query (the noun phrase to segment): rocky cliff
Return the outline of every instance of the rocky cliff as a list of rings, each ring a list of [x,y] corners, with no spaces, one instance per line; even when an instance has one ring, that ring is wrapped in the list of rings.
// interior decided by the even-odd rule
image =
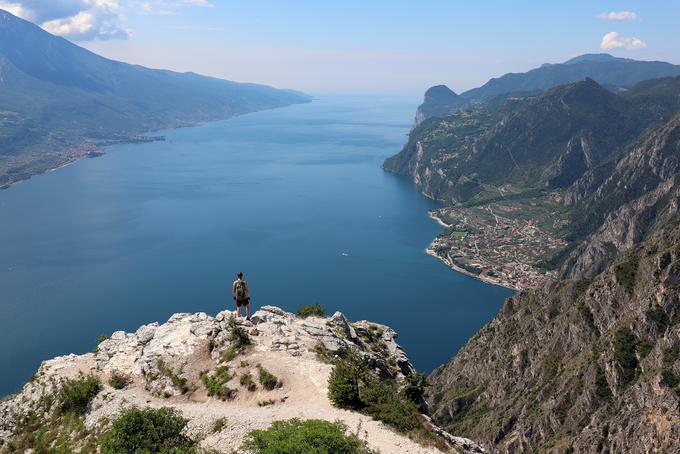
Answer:
[[[479,441],[492,452],[511,453],[536,452],[567,453],[632,453],[677,452],[680,437],[680,231],[677,220],[619,259],[594,278],[563,281],[541,289],[523,292],[508,300],[496,318],[477,333],[450,363],[435,370],[430,378],[433,384],[429,398],[434,420],[452,431]]]
[[[432,373],[428,400],[433,420],[452,431],[479,441],[491,452],[610,453],[677,452],[680,438],[680,151],[680,77],[644,81],[628,89],[612,91],[590,79],[555,87],[540,93],[521,93],[480,100],[443,116],[429,118],[413,129],[402,152],[386,161],[385,169],[410,176],[426,195],[441,200],[446,206],[430,214],[447,227],[429,249],[446,263],[488,281],[526,290],[509,299],[495,319],[478,332],[455,357]],[[504,83],[530,79],[508,76]],[[486,88],[502,87],[500,80]]]
[[[95,353],[63,356],[44,362],[20,393],[0,402],[0,452],[11,452],[57,445],[84,452],[96,450],[98,438],[114,418],[129,407],[175,408],[187,419],[186,435],[199,441],[203,449],[230,453],[238,449],[244,437],[250,430],[267,428],[273,421],[293,418],[341,421],[365,438],[371,448],[386,453],[422,453],[437,452],[389,429],[386,425],[362,414],[333,407],[327,398],[329,374],[332,368],[328,360],[351,349],[357,350],[379,377],[401,381],[414,370],[405,352],[395,341],[396,333],[389,327],[363,321],[351,323],[338,311],[330,318],[315,317],[301,318],[271,306],[265,306],[254,314],[251,322],[233,318],[233,312],[224,311],[213,317],[203,313],[174,315],[165,323],[144,325],[134,333],[116,332],[98,345]],[[69,384],[80,377],[97,377],[104,386],[84,409],[82,419],[59,416],[60,392]],[[472,442],[442,433],[453,450],[461,452],[481,452]],[[253,379],[242,379],[246,375],[256,378],[261,367],[275,376],[271,389]]]

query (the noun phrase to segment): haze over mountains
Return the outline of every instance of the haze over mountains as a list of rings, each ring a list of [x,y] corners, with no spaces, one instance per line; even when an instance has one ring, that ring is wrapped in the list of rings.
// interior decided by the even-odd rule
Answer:
[[[0,147],[0,187],[67,162],[112,141],[140,140],[139,135],[151,130],[189,125],[211,120],[223,119],[254,111],[310,101],[310,97],[302,93],[260,85],[234,82],[194,74],[152,69],[118,62],[101,57],[62,38],[51,35],[37,26],[0,9]]]
[[[410,176],[425,194],[446,203],[435,215],[449,226],[431,248],[441,259],[483,279],[510,283],[525,291],[508,300],[497,317],[473,337],[450,362],[433,372],[429,401],[434,420],[456,433],[477,440],[493,452],[663,452],[676,450],[680,434],[680,231],[680,86],[679,67],[660,62],[640,62],[603,55],[585,55],[560,65],[546,65],[524,74],[505,76],[458,96],[439,85],[428,90],[404,150],[384,163],[386,169]]]

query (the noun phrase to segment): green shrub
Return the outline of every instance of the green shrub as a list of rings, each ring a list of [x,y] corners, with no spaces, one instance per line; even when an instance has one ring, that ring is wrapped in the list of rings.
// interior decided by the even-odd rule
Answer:
[[[59,402],[59,410],[62,414],[67,413],[74,413],[78,415],[82,415],[86,412],[91,401],[101,391],[102,387],[100,379],[93,375],[77,379],[69,380],[60,389],[58,398]]]
[[[613,343],[614,349],[614,356],[619,368],[619,389],[623,388],[632,382],[637,378],[638,370],[638,362],[636,354],[636,337],[629,328],[624,327],[617,330],[614,334],[614,339]]]
[[[654,324],[657,334],[663,334],[669,325],[670,321],[668,316],[664,309],[658,304],[654,304],[650,309],[646,311],[646,318],[650,323]]]
[[[299,317],[306,318],[310,316],[314,316],[321,317],[325,316],[325,310],[320,303],[317,302],[309,305],[305,305],[299,308],[297,312]]]
[[[249,336],[245,329],[236,324],[236,319],[232,316],[228,321],[230,332],[229,338],[230,344],[229,348],[222,354],[221,359],[222,362],[228,362],[232,360],[237,356],[244,351],[247,346],[252,344]]]
[[[584,303],[579,303],[579,311],[583,317],[587,324],[593,332],[598,333],[599,331],[595,322],[593,313],[588,306]]]
[[[663,353],[662,366],[661,374],[663,383],[671,388],[673,388],[680,384],[680,377],[674,372],[673,367],[674,363],[680,356],[680,346],[677,345],[672,347],[665,349]]]
[[[304,453],[325,454],[370,454],[375,452],[369,449],[366,442],[361,440],[355,435],[347,432],[347,426],[339,422],[332,422],[320,420],[306,420],[292,419],[283,421],[275,421],[267,430],[254,430],[247,435],[246,440],[241,449],[258,454],[300,454]]]
[[[607,381],[605,373],[603,367],[597,362],[595,370],[595,394],[599,401],[605,401],[609,400],[612,396],[611,390]]]
[[[109,339],[108,335],[104,333],[102,333],[97,337],[95,341],[95,345],[93,348],[93,353],[97,353],[99,350],[99,345],[104,341]]]
[[[329,378],[329,398],[334,405],[343,408],[355,409],[387,424],[396,430],[407,435],[420,443],[445,448],[445,444],[430,426],[426,425],[417,405],[409,399],[422,398],[424,387],[428,385],[424,375],[415,373],[408,377],[408,382],[402,393],[394,380],[382,380],[372,373],[358,352],[352,349],[342,358],[336,362]]]
[[[628,292],[632,294],[634,290],[637,278],[638,268],[639,264],[637,259],[633,257],[616,265],[614,270],[617,280]]]
[[[118,372],[113,372],[109,380],[109,384],[115,389],[119,390],[124,388],[128,385],[130,381],[129,377]]]
[[[204,372],[201,374],[201,378],[207,390],[208,396],[217,396],[223,399],[230,399],[236,396],[236,390],[229,387],[227,384],[233,377],[228,366],[220,366],[211,374]]]
[[[169,366],[163,361],[165,360],[159,358],[157,361],[157,367],[160,373],[166,377],[169,378],[173,385],[184,395],[189,389],[186,377],[182,377],[182,370],[175,371]]]
[[[222,418],[218,418],[215,422],[213,426],[213,433],[215,433],[219,432],[225,427],[226,423],[226,420],[223,416]]]
[[[282,387],[282,382],[280,382],[276,376],[260,365],[257,365],[258,371],[258,378],[260,383],[264,388],[268,390],[272,390],[278,387]]]
[[[111,427],[103,436],[101,448],[101,454],[182,453],[196,453],[196,442],[182,433],[188,421],[175,409],[167,408],[154,409],[148,408],[144,409],[132,408],[125,411],[112,423]]]
[[[246,372],[240,375],[240,384],[245,387],[246,387],[247,390],[252,392],[256,390],[257,387],[250,372]]]
[[[368,367],[361,357],[355,349],[350,349],[343,358],[337,362],[331,372],[329,379],[329,384],[328,397],[335,406],[342,408],[360,408],[362,404],[360,396],[360,384],[368,377]]]
[[[415,372],[406,377],[407,383],[403,391],[405,397],[416,405],[420,405],[423,399],[425,392],[425,388],[431,385],[430,384],[425,375],[421,373]]]

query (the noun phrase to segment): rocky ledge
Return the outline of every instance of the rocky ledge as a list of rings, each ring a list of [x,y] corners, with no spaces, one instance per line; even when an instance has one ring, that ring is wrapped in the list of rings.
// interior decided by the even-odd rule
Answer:
[[[372,448],[385,453],[416,453],[439,452],[432,448],[422,446],[365,415],[333,407],[328,399],[328,378],[333,367],[329,360],[351,348],[355,349],[379,376],[401,381],[414,370],[405,352],[395,341],[397,334],[390,327],[365,321],[351,323],[338,311],[331,317],[314,317],[302,318],[272,306],[266,306],[255,312],[250,321],[234,318],[232,311],[223,311],[213,317],[203,313],[176,313],[164,324],[154,323],[142,326],[134,333],[116,332],[99,344],[96,353],[62,356],[44,362],[34,376],[18,394],[0,403],[0,449],[25,429],[27,414],[49,419],[53,399],[69,380],[94,375],[100,379],[103,388],[90,403],[84,415],[84,427],[87,433],[101,433],[111,419],[129,407],[176,408],[188,421],[186,434],[200,441],[202,448],[230,453],[241,445],[244,435],[251,430],[267,428],[273,421],[294,418],[342,421],[353,431],[360,431]],[[224,392],[210,396],[205,381],[227,364],[230,378],[224,384]],[[483,452],[472,442],[437,430],[457,452]],[[261,367],[276,377],[278,383],[270,390],[260,384],[238,380],[245,375],[257,376]],[[235,333],[246,332],[249,344],[245,346]],[[214,431],[218,419],[224,427]],[[125,385],[115,387],[114,377]]]

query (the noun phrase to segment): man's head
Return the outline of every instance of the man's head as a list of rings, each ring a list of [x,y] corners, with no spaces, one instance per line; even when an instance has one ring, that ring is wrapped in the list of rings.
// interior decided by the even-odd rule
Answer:
[[[241,279],[243,278],[243,274],[242,272],[238,272],[237,275],[238,278]]]

